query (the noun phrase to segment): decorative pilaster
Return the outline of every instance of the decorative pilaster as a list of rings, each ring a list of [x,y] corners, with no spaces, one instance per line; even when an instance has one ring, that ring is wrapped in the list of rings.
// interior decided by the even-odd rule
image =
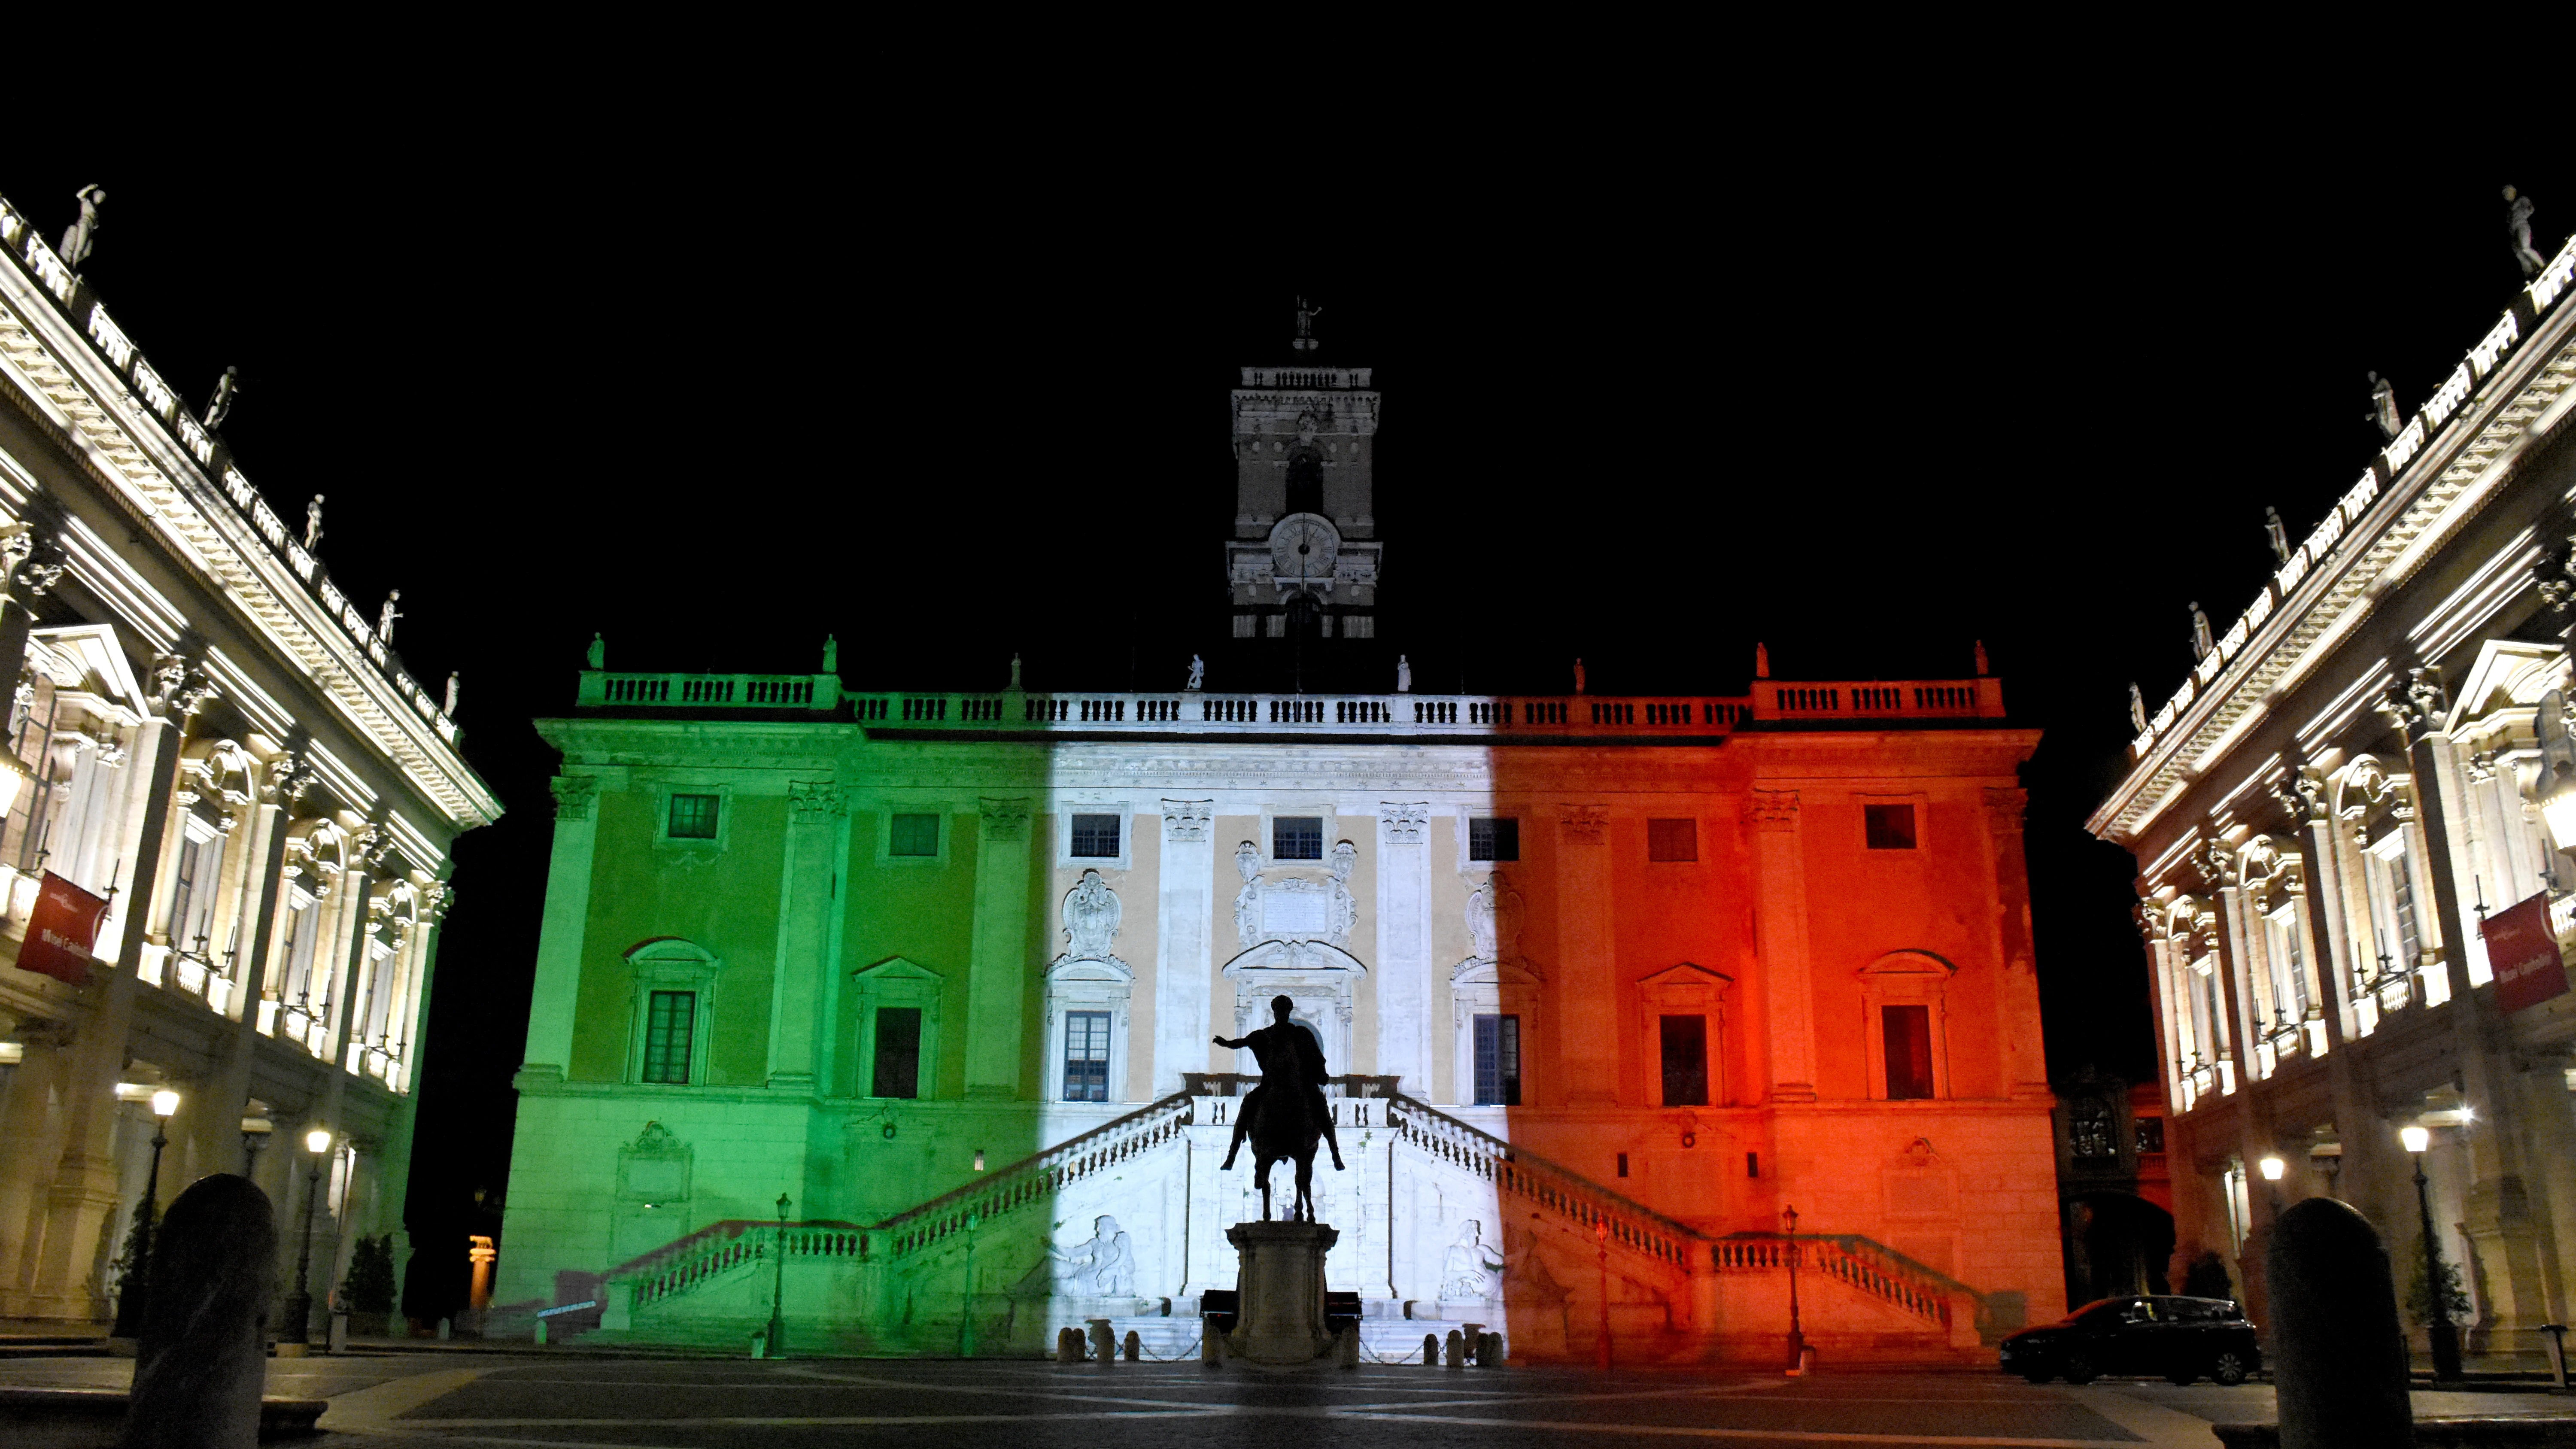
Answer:
[[[1180,1090],[1184,1071],[1204,1071],[1210,1055],[1212,971],[1210,952],[1214,855],[1210,848],[1213,800],[1161,800],[1162,826],[1154,994],[1154,1054],[1150,1066],[1151,1094],[1156,1098]]]
[[[1982,797],[1989,842],[1997,929],[1994,943],[2003,969],[1997,992],[2004,1036],[2005,1087],[2008,1094],[2018,1098],[2043,1098],[2049,1095],[2036,976],[2024,830],[2028,793],[2016,788],[1986,788]]]
[[[1015,1100],[1021,1095],[1021,1055],[1029,954],[1027,908],[1033,849],[1030,837],[1031,802],[1025,798],[985,799],[979,801],[979,830],[969,971],[966,1094],[972,1100]]]
[[[1378,807],[1377,916],[1377,961],[1374,976],[1378,1008],[1377,1073],[1401,1077],[1400,1089],[1437,1101],[1437,1085],[1432,1080],[1429,850],[1428,846],[1430,806],[1426,803],[1382,802]]]
[[[1785,1102],[1813,1102],[1816,1098],[1812,988],[1799,795],[1794,791],[1754,790],[1745,815],[1754,836],[1758,940],[1763,969],[1769,1039],[1771,1100]]]
[[[580,972],[592,882],[596,835],[594,802],[600,782],[592,776],[576,775],[554,778],[555,826],[533,982],[527,1043],[515,1086],[522,1091],[564,1081],[570,1066]]]
[[[834,849],[846,811],[845,796],[837,781],[790,781],[788,788],[789,822],[782,866],[779,944],[773,974],[767,1085],[776,1090],[810,1093],[817,1089],[817,1023],[822,1019],[832,890],[838,867]]]
[[[1575,804],[1561,810],[1557,889],[1562,1017],[1558,1034],[1560,1044],[1559,1079],[1566,1082],[1570,1106],[1616,1106],[1621,1062],[1615,940],[1611,919],[1612,877],[1607,843],[1609,812],[1605,805]]]

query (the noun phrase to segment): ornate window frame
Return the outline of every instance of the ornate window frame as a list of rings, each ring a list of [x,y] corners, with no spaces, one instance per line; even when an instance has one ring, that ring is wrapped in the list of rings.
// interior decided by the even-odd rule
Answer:
[[[945,975],[904,957],[894,956],[852,972],[852,995],[856,1035],[851,1055],[856,1069],[850,1095],[876,1101],[927,1100],[938,1098],[942,1007],[946,984]],[[922,1012],[915,1098],[878,1098],[874,1094],[875,1013],[881,1007],[916,1008]]]
[[[684,775],[656,776],[648,782],[654,804],[652,844],[657,852],[675,853],[724,854],[728,849],[736,802],[736,788],[729,782],[691,780]],[[669,834],[671,797],[678,794],[718,796],[717,830],[714,837],[674,837]]]
[[[873,865],[899,870],[935,869],[950,866],[957,827],[956,816],[963,812],[956,801],[940,800],[931,802],[879,801],[862,808],[876,818],[877,827],[874,831]],[[922,856],[891,854],[892,821],[898,815],[931,814],[938,818],[937,848],[933,854]]]
[[[1917,948],[1888,952],[1854,972],[1861,986],[1863,1039],[1866,1053],[1866,1091],[1872,1101],[1888,1101],[1882,1007],[1898,1005],[1923,1005],[1928,1008],[1934,1089],[1930,1101],[1949,1101],[1954,1096],[1946,1017],[1946,991],[1958,968],[1944,958]],[[1918,850],[1922,839],[1918,822]]]
[[[1077,875],[1087,869],[1124,872],[1132,869],[1140,832],[1139,813],[1133,801],[1122,799],[1084,800],[1061,798],[1053,803],[1053,826],[1055,869]],[[1119,852],[1114,856],[1077,856],[1072,853],[1072,820],[1078,814],[1113,814],[1120,819]],[[1152,818],[1159,820],[1159,809]]]
[[[1724,973],[1686,961],[1639,979],[1632,988],[1638,1018],[1641,1059],[1653,1064],[1648,1075],[1650,1102],[1657,1107],[1731,1106],[1735,1084],[1727,1066],[1727,1049],[1732,1040],[1728,993],[1735,980]],[[1666,1015],[1702,1015],[1708,1019],[1707,1061],[1709,1101],[1705,1104],[1667,1104],[1662,1101],[1660,1018]]]
[[[704,948],[680,936],[651,937],[628,949],[624,958],[630,970],[630,1021],[629,1044],[621,1079],[625,1084],[653,1088],[697,1087],[709,1084],[709,1054],[722,961]],[[687,1083],[647,1083],[642,1079],[651,997],[655,991],[685,990],[694,993],[689,1073]]]
[[[1109,1104],[1125,1103],[1134,975],[1124,961],[1108,958],[1060,958],[1047,968],[1045,984],[1045,1102],[1051,1106],[1067,1105],[1063,1096],[1068,1013],[1076,1011],[1107,1011],[1112,1018],[1107,1073]]]
[[[1510,1015],[1519,1017],[1521,1106],[1534,1105],[1543,1076],[1537,1043],[1544,1014],[1544,979],[1525,965],[1470,957],[1453,968],[1449,975],[1453,1020],[1452,1104],[1463,1106],[1475,1105],[1474,1020],[1478,1015]]]

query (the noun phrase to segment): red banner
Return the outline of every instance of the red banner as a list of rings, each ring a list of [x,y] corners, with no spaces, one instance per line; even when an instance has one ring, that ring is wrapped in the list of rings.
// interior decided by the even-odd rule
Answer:
[[[2512,1013],[2568,992],[2568,976],[2550,919],[2549,902],[2545,891],[2484,920],[2480,926],[2493,972],[2497,1005],[2504,1013]]]
[[[44,875],[16,965],[21,969],[41,973],[77,986],[86,984],[94,961],[92,953],[99,924],[109,902],[48,871]]]

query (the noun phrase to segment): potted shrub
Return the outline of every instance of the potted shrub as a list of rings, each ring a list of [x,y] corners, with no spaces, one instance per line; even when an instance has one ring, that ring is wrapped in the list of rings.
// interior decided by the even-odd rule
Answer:
[[[391,1233],[375,1238],[360,1236],[354,1245],[350,1271],[343,1290],[349,1314],[349,1332],[354,1336],[383,1336],[388,1330],[389,1318],[394,1305],[395,1284]]]

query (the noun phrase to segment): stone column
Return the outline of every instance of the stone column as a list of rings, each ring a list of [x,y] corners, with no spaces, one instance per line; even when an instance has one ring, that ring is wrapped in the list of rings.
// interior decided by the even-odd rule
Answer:
[[[1400,1076],[1399,1088],[1426,1101],[1437,1101],[1441,1085],[1432,1081],[1431,1002],[1431,945],[1428,804],[1382,802],[1378,807],[1378,839],[1376,921],[1377,1073]]]
[[[1618,1101],[1620,1060],[1615,941],[1611,920],[1611,873],[1607,842],[1609,814],[1605,805],[1566,806],[1560,818],[1557,906],[1560,966],[1559,1068],[1569,1106],[1615,1106]]]
[[[33,1273],[22,1276],[33,1295],[27,1309],[33,1316],[87,1319],[96,1306],[85,1284],[102,1259],[100,1236],[117,1207],[118,1167],[112,1155],[117,1104],[113,1093],[124,1063],[137,983],[135,970],[153,903],[131,889],[119,926],[116,961],[99,967],[89,1014],[77,1026],[66,1083],[63,1149],[49,1186],[41,1244],[31,1242]],[[168,717],[147,718],[136,730],[134,781],[148,791],[127,859],[128,880],[145,874],[134,863],[157,860],[167,828],[176,777],[178,711]]]
[[[2024,829],[2027,795],[2022,789],[1989,788],[1982,793],[1988,833],[1997,926],[1996,947],[2002,970],[1997,986],[1998,1024],[2003,1036],[2006,1093],[2017,1099],[2049,1100],[2031,922]]]
[[[236,919],[251,926],[238,947],[244,952],[239,979],[239,1009],[219,1072],[204,1094],[204,1111],[192,1112],[192,1133],[206,1162],[231,1164],[241,1151],[238,1124],[247,1105],[273,926],[276,920],[287,835],[285,813],[310,768],[292,751],[270,764],[263,779],[245,854],[256,852],[257,865],[245,878]]]
[[[2347,1016],[2352,988],[2352,952],[2339,929],[2344,919],[2340,877],[2335,861],[2332,833],[2335,828],[2324,783],[2314,772],[2294,766],[2287,776],[2271,783],[2271,790],[2288,815],[2303,846],[2304,856],[2297,884],[2308,896],[2309,949],[2324,996],[2322,1016],[2325,1030],[2328,1091],[2342,1153],[2336,1184],[2380,1181],[2392,1147],[2368,1091],[2358,1079],[2347,1043],[2351,1037]]]
[[[773,976],[767,1085],[773,1089],[812,1094],[817,1088],[818,1018],[823,1004],[831,898],[840,863],[834,859],[834,848],[846,809],[843,791],[834,781],[793,781],[789,786],[790,821],[783,855],[779,943]]]
[[[1184,1071],[1205,1070],[1213,1030],[1210,1017],[1213,856],[1209,842],[1213,802],[1165,799],[1160,802],[1163,831],[1156,943],[1153,1058],[1150,1065],[1151,1094],[1157,1098],[1181,1090]]]
[[[1816,1098],[1813,1004],[1799,798],[1796,791],[1753,791],[1747,814],[1754,833],[1758,940],[1764,979],[1769,1038],[1771,1101],[1812,1103]]]
[[[1021,1096],[1023,1035],[1029,959],[1027,922],[1032,854],[1029,799],[981,799],[969,972],[966,1092],[969,1100],[1015,1100]]]
[[[594,803],[599,781],[591,776],[563,776],[551,781],[555,802],[555,828],[533,982],[527,1043],[516,1083],[520,1088],[564,1081],[570,1067],[596,837]]]

